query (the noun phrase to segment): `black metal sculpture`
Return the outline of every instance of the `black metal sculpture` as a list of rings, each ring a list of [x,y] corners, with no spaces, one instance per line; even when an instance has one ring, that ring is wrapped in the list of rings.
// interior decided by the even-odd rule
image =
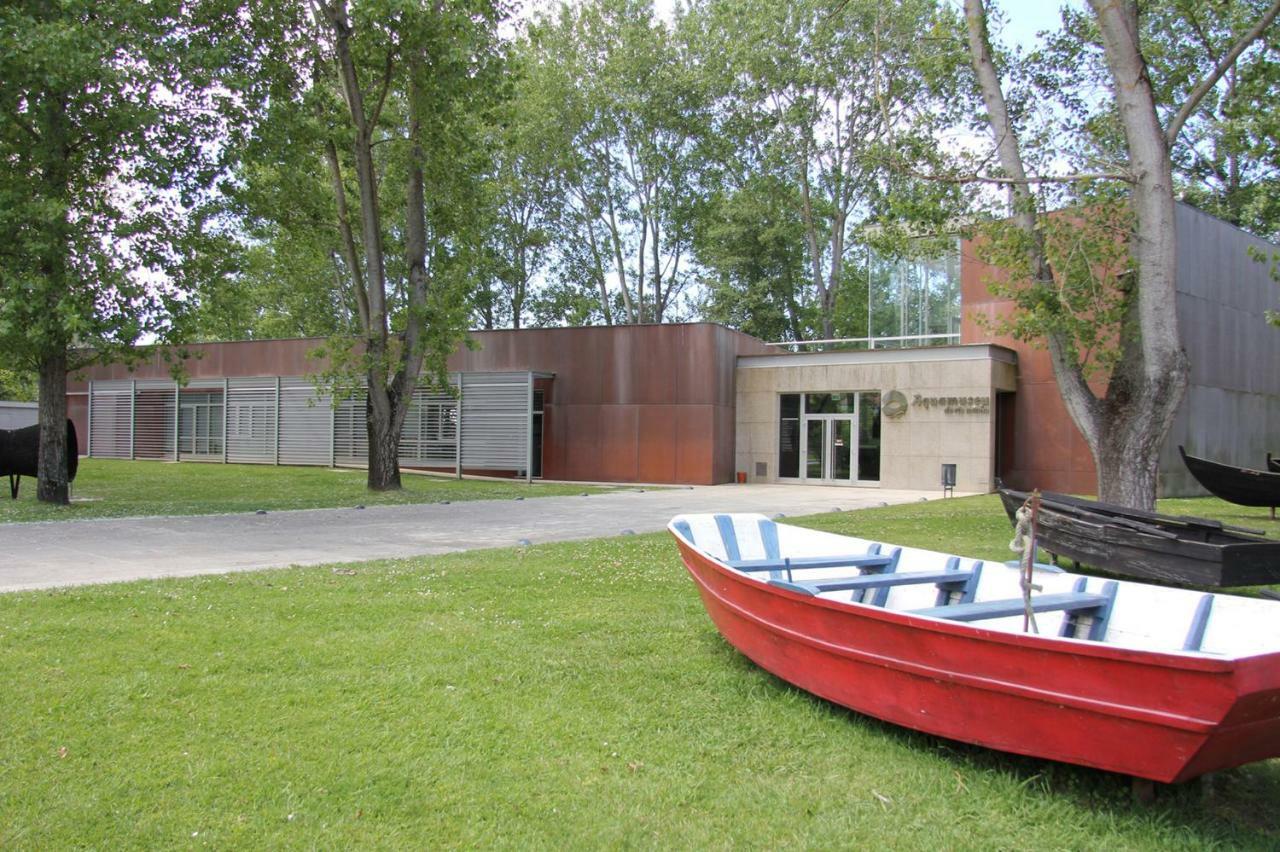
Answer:
[[[0,430],[0,476],[8,476],[12,500],[17,498],[21,476],[37,477],[38,473],[39,443],[39,425],[11,430]],[[78,445],[76,429],[72,420],[67,419],[67,450],[68,482],[75,481],[78,465]]]

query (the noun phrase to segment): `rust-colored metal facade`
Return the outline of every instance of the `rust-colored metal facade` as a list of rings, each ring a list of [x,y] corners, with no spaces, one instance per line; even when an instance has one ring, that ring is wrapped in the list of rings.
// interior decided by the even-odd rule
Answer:
[[[543,478],[564,480],[706,484],[729,482],[734,477],[735,373],[737,355],[764,354],[773,351],[757,339],[716,324],[698,323],[607,327],[535,329],[471,333],[476,349],[461,348],[448,360],[449,371],[482,372],[532,371],[554,375],[536,380],[535,389],[543,392]],[[300,376],[318,373],[325,364],[309,355],[323,342],[314,338],[197,344],[186,348],[193,355],[182,364],[187,377],[193,380],[264,376]],[[80,434],[88,435],[86,395],[89,381],[169,378],[171,365],[158,355],[131,370],[119,364],[92,368],[69,382],[69,407]]]
[[[1096,493],[1096,474],[1088,446],[1067,412],[1059,391],[1047,351],[1011,337],[992,334],[988,329],[990,322],[1012,315],[1015,303],[992,296],[987,283],[1004,278],[1005,271],[980,261],[970,240],[961,242],[961,343],[995,343],[1017,352],[1018,372],[1016,393],[997,402],[998,416],[1002,419],[1000,435],[1012,437],[1000,447],[996,475],[1012,487],[1029,490],[1035,488],[1081,494]]]
[[[1260,469],[1280,427],[1280,335],[1267,325],[1264,310],[1276,304],[1275,286],[1267,264],[1254,261],[1251,251],[1268,257],[1278,248],[1181,202],[1176,208],[1177,252],[1177,306],[1182,342],[1190,362],[1189,388],[1160,454],[1160,495],[1183,496],[1205,493],[1189,475],[1177,452],[1179,444],[1204,456],[1246,467]],[[1019,489],[1039,488],[1071,493],[1096,493],[1096,470],[1087,445],[1065,409],[1046,349],[990,333],[978,318],[993,319],[1011,314],[1014,305],[991,296],[986,285],[1004,273],[978,259],[970,241],[961,246],[962,343],[996,343],[1017,352],[1019,371],[1016,395],[1002,400],[1005,436],[1016,436],[1009,446],[1002,447],[998,474]]]
[[[730,482],[734,477],[735,375],[737,356],[773,352],[757,339],[714,323],[676,324],[474,332],[478,350],[459,350],[449,361],[449,369],[471,372],[529,369],[555,373],[546,390],[544,415],[543,476],[550,479],[707,484]]]

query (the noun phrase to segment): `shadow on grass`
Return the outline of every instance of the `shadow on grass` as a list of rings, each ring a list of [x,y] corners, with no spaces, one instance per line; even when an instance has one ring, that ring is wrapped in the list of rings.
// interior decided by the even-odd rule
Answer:
[[[715,633],[702,637],[708,653],[783,699],[804,698],[818,711],[856,727],[884,742],[887,752],[895,748],[929,753],[950,764],[959,778],[971,773],[998,780],[1002,775],[1030,795],[1065,798],[1085,811],[1124,813],[1157,818],[1161,823],[1184,831],[1206,844],[1240,844],[1242,830],[1255,836],[1261,848],[1280,848],[1280,811],[1274,805],[1280,798],[1280,759],[1231,769],[1181,784],[1156,786],[1155,802],[1145,805],[1134,798],[1130,776],[1060,762],[1004,752],[909,729],[844,707],[805,692],[755,665]]]

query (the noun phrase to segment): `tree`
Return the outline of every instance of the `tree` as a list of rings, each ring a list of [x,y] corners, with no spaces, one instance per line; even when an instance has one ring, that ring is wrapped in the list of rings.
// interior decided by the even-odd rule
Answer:
[[[200,210],[220,170],[216,139],[222,132],[222,93],[207,84],[225,59],[219,39],[223,18],[235,11],[217,3],[24,0],[7,4],[0,14],[0,181],[0,231],[7,235],[0,249],[0,352],[11,365],[38,372],[40,429],[37,498],[44,502],[67,503],[69,498],[65,436],[67,372],[94,360],[124,356],[142,335],[163,336],[172,330],[180,294],[189,291],[198,267],[190,263],[204,240]]]
[[[1007,101],[990,44],[984,0],[965,0],[964,8],[971,59],[1003,174],[996,179],[1009,188],[1013,224],[1022,238],[1027,283],[1046,319],[1043,328],[1054,371],[1066,408],[1095,456],[1101,500],[1150,509],[1155,503],[1159,452],[1187,387],[1188,363],[1180,343],[1176,312],[1176,244],[1172,152],[1189,117],[1233,65],[1240,52],[1262,35],[1280,10],[1280,1],[1236,36],[1234,46],[1199,74],[1184,100],[1161,114],[1141,45],[1142,28],[1137,5],[1106,0],[1090,0],[1108,73],[1122,152],[1122,161],[1105,165],[1106,149],[1090,151],[1107,167],[1060,179],[1065,183],[1105,180],[1121,181],[1132,226],[1127,235],[1128,267],[1120,277],[1120,320],[1115,327],[1117,355],[1105,378],[1106,390],[1101,396],[1090,387],[1076,343],[1055,319],[1065,311],[1056,294],[1055,271],[1045,244],[1044,215],[1031,188],[1052,179],[1027,172],[1018,127]]]
[[[37,400],[37,378],[34,372],[10,369],[0,369],[0,400],[31,402]]]
[[[714,0],[706,5],[704,68],[715,69],[723,82],[716,134],[735,143],[724,147],[729,198],[762,178],[784,181],[789,190],[775,197],[791,199],[804,250],[806,288],[796,304],[809,303],[817,336],[832,339],[839,331],[845,274],[860,232],[871,223],[896,218],[896,197],[916,178],[904,169],[891,169],[891,154],[918,144],[950,116],[949,84],[963,55],[949,36],[954,19],[933,0],[900,0],[888,5],[870,0],[850,0],[834,5],[823,0],[777,3],[770,0]]]
[[[529,81],[544,103],[556,105],[558,167],[563,207],[557,244],[557,272],[572,279],[575,291],[594,290],[604,322],[661,322],[668,318],[690,282],[694,211],[701,192],[707,102],[702,77],[689,58],[678,20],[672,29],[654,16],[652,4],[643,0],[593,0],[575,8],[563,6],[557,19],[530,27]],[[614,309],[615,294],[622,310]]]
[[[534,84],[517,62],[532,59],[527,40],[517,45],[512,96],[501,104],[489,136],[495,162],[486,184],[491,209],[486,238],[488,286],[478,291],[478,312],[487,331],[507,322],[514,330],[523,326],[536,279],[548,266],[553,248],[553,235],[559,223],[560,186],[557,168],[559,127],[555,107],[542,99],[547,92]]]
[[[399,489],[398,439],[416,387],[425,374],[442,386],[446,361],[465,332],[467,298],[479,269],[478,179],[489,163],[480,141],[500,80],[502,57],[495,31],[503,9],[489,0],[456,3],[311,1],[305,5],[286,0],[253,8],[254,40],[263,57],[244,95],[261,104],[261,117],[245,140],[245,158],[252,168],[242,173],[254,213],[263,225],[317,228],[312,257],[328,252],[334,274],[324,276],[352,309],[358,345],[338,337],[330,346],[335,384],[363,380],[367,390],[368,486],[374,490]],[[327,225],[318,216],[289,218],[285,200],[300,186],[310,195],[321,180],[329,189],[315,209],[327,211]]]
[[[1280,119],[1272,107],[1280,93],[1280,48],[1270,39],[1260,38],[1248,44],[1221,77],[1181,119],[1184,123],[1170,152],[1181,199],[1262,237],[1274,239],[1280,232]],[[1188,101],[1204,70],[1220,64],[1253,22],[1262,19],[1271,3],[1266,0],[1226,0],[1210,5],[1184,0],[1158,0],[1144,4],[1139,19],[1143,52],[1162,122],[1174,121],[1178,107]],[[1051,63],[1053,83],[1069,93],[1077,121],[1093,128],[1092,136],[1112,136],[1115,145],[1123,145],[1113,104],[1088,97],[1088,90],[1105,84],[1106,71],[1096,19],[1082,10],[1065,9],[1063,31],[1051,40],[1045,56]]]
[[[303,235],[291,233],[282,228],[268,227],[266,235],[231,252],[235,265],[216,278],[201,284],[197,306],[186,326],[191,337],[205,341],[219,341],[299,337],[352,337],[356,332],[353,312],[335,278],[341,272],[330,250]]]
[[[709,271],[702,277],[708,293],[704,316],[766,340],[802,340],[811,336],[814,318],[808,293],[804,245],[805,225],[800,215],[800,203],[793,186],[778,176],[753,174],[739,190],[712,198],[706,214],[700,218],[694,250],[701,265]]]

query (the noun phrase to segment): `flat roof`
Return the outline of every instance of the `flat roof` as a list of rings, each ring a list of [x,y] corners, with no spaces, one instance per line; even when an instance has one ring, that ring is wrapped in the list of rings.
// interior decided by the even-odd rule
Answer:
[[[784,352],[770,355],[738,356],[737,367],[747,369],[783,367],[884,364],[923,362],[986,360],[1017,364],[1017,354],[1013,349],[993,344],[962,344],[894,349],[844,350],[817,352]]]

